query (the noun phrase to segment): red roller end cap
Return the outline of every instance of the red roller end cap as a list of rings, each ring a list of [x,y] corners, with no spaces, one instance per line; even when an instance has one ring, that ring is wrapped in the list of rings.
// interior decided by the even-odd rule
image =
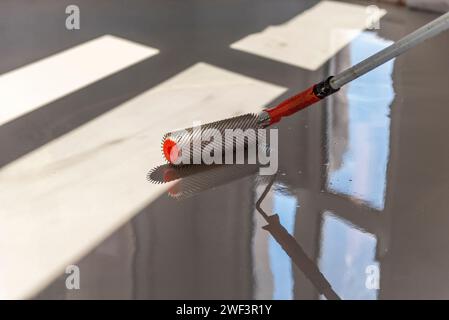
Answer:
[[[168,162],[172,163],[178,159],[179,153],[179,151],[176,142],[170,139],[166,139],[163,144],[163,152],[165,157]]]
[[[169,168],[165,170],[163,174],[163,178],[164,182],[170,182],[179,179],[180,177],[177,170],[176,170],[172,168]]]

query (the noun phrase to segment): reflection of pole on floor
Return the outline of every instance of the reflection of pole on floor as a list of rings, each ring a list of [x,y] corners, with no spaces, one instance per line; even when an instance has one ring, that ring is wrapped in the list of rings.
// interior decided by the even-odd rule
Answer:
[[[282,226],[278,215],[276,214],[270,216],[261,209],[260,205],[263,200],[271,188],[275,179],[274,175],[256,204],[256,208],[268,223],[263,229],[267,230],[292,260],[297,267],[301,270],[312,283],[320,293],[324,295],[329,300],[340,300],[340,298],[332,288],[331,284],[327,280],[312,260],[307,255],[293,236],[289,234],[287,230]]]
[[[262,228],[266,230],[270,232],[270,233],[276,241],[289,256],[295,264],[309,279],[319,292],[319,293],[324,295],[328,300],[340,300],[339,296],[335,293],[330,284],[315,264],[307,255],[302,248],[297,242],[294,237],[290,235],[284,227],[280,223],[278,215],[273,215],[268,217],[269,224]]]

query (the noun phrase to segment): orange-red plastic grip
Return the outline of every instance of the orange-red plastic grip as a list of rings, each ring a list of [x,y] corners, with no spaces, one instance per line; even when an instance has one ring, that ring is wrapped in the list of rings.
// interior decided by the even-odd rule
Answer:
[[[314,92],[315,85],[308,89],[284,101],[275,107],[265,110],[269,114],[270,118],[270,125],[276,123],[283,117],[290,115],[311,105],[321,100]]]

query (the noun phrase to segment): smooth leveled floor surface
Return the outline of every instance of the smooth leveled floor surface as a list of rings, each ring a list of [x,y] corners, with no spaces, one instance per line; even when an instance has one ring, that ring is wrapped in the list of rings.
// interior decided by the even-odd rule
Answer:
[[[365,58],[435,18],[437,14],[387,5],[367,7],[371,2],[351,1],[220,1],[77,1],[80,11],[80,30],[66,30],[66,8],[71,1],[5,1],[0,3],[0,95],[0,298],[80,299],[96,298],[179,299],[412,299],[449,299],[449,150],[447,146],[449,89],[449,32],[439,36],[358,79],[324,101],[279,123],[278,174],[261,177],[255,167],[210,167],[180,171],[165,166],[160,149],[161,136],[169,130],[261,110]],[[265,219],[254,206],[270,182],[274,182],[262,203],[263,211],[280,219]],[[156,184],[147,180],[148,172],[153,180],[180,177],[173,182]],[[79,274],[79,290],[73,276]]]

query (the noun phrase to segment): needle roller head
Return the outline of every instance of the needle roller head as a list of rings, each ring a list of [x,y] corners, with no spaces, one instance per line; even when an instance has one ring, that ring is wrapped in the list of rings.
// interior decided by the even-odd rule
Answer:
[[[162,143],[162,152],[165,159],[172,164],[183,164],[202,163],[201,157],[205,148],[213,154],[213,151],[219,149],[224,158],[226,150],[235,150],[239,147],[246,147],[250,143],[257,141],[250,141],[257,138],[254,136],[245,136],[245,138],[237,138],[241,132],[251,129],[256,130],[263,127],[258,115],[254,114],[246,114],[244,115],[235,117],[206,124],[199,126],[188,128],[167,133],[163,136]]]

